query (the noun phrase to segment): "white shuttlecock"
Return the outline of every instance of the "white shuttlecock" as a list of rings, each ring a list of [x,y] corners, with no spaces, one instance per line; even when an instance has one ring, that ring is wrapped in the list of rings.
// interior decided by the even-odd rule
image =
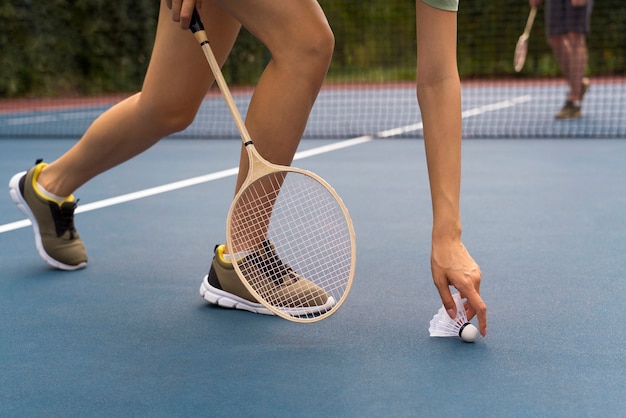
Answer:
[[[459,293],[452,294],[457,308],[457,314],[455,319],[451,319],[443,305],[434,316],[430,322],[429,332],[431,337],[459,337],[466,342],[474,342],[478,336],[478,329],[468,321],[465,309]]]

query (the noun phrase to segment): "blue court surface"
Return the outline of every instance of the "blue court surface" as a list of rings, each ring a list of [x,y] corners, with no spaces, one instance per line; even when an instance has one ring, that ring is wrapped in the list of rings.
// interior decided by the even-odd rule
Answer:
[[[89,268],[74,272],[51,271],[37,255],[31,229],[5,192],[0,204],[0,417],[210,416],[215,417],[445,417],[626,417],[626,335],[621,304],[626,288],[626,141],[615,139],[472,139],[464,142],[462,201],[464,242],[483,270],[482,294],[489,307],[488,336],[470,345],[458,339],[429,338],[427,325],[441,304],[430,277],[429,256],[431,215],[423,141],[418,139],[364,139],[350,140],[304,139],[295,165],[317,172],[334,186],[350,210],[357,234],[357,270],[351,294],[336,315],[315,324],[295,324],[279,318],[208,306],[197,292],[208,269],[214,245],[224,241],[224,221],[232,195],[240,140],[207,140],[167,139],[135,159],[93,180],[75,193],[80,200],[76,223],[90,254]],[[0,140],[0,176],[6,183],[14,173],[27,169],[39,156],[51,162],[76,141],[20,138]]]

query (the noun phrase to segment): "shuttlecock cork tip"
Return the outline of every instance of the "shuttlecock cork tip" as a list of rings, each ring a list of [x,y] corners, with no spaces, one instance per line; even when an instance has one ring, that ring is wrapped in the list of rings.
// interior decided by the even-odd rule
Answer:
[[[461,327],[459,331],[459,335],[464,342],[466,342],[470,343],[475,341],[476,340],[479,333],[477,328],[472,324],[468,322],[469,323],[466,323]]]

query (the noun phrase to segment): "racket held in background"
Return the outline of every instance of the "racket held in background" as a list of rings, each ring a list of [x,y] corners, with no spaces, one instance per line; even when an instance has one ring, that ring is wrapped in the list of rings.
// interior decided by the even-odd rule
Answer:
[[[524,31],[520,36],[517,42],[514,55],[514,68],[516,72],[520,72],[524,66],[527,54],[528,48],[528,41],[529,37],[534,21],[536,15],[537,9],[536,7],[532,7],[530,11]]]
[[[346,299],[351,287],[355,271],[356,245],[354,229],[347,209],[338,195],[328,183],[314,173],[297,168],[273,164],[265,160],[256,150],[211,48],[199,14],[194,10],[190,28],[200,44],[242,139],[249,159],[249,171],[245,181],[232,202],[226,221],[226,243],[234,268],[247,290],[263,305],[276,315],[294,322],[314,322],[326,318],[336,312]]]

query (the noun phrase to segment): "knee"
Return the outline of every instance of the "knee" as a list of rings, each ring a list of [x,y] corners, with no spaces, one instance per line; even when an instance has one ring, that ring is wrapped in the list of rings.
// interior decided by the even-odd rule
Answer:
[[[326,72],[331,62],[332,56],[334,51],[335,41],[334,35],[330,27],[326,23],[315,35],[311,40],[308,49],[309,53],[317,63]]]
[[[322,66],[328,69],[331,61],[334,50],[335,42],[334,34],[329,26],[325,23],[320,29],[312,38],[308,47],[309,54]]]
[[[568,42],[567,37],[563,35],[553,35],[548,38],[548,43],[551,48],[552,49],[556,51],[557,51],[564,47]]]
[[[191,125],[195,118],[199,106],[194,106],[187,102],[179,100],[148,100],[145,97],[140,107],[141,107],[144,118],[150,122],[154,130],[158,132],[159,136],[164,137],[184,130]]]
[[[568,42],[574,47],[579,47],[585,44],[585,35],[584,33],[574,32],[569,32],[567,35]]]
[[[190,112],[181,111],[180,109],[172,108],[167,111],[160,116],[163,121],[162,123],[164,131],[166,132],[165,135],[170,135],[184,130],[192,124],[195,118],[196,111]]]
[[[290,43],[288,48],[277,51],[274,57],[277,61],[282,60],[287,61],[292,65],[297,66],[299,71],[305,74],[312,72],[316,74],[321,73],[325,74],[329,68],[334,50],[335,40],[333,32],[326,22],[320,23],[313,29],[303,31],[299,34],[296,42]]]

